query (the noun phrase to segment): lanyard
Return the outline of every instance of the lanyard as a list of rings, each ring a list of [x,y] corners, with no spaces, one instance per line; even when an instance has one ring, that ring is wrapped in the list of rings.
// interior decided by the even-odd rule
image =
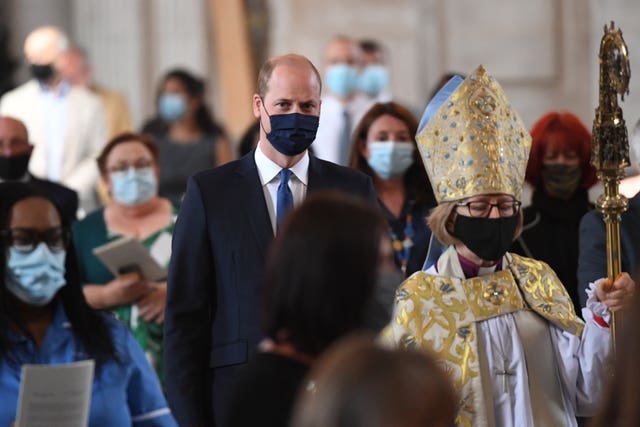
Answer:
[[[408,262],[411,250],[414,244],[413,240],[415,236],[415,233],[412,221],[412,217],[411,213],[407,213],[405,219],[405,225],[402,236],[398,236],[395,232],[391,231],[392,244],[396,261],[400,266],[403,276],[406,277],[407,264]]]

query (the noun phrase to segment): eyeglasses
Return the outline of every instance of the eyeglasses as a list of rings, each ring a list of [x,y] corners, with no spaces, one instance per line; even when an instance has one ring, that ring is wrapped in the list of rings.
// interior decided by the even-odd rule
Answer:
[[[40,242],[44,242],[52,252],[61,252],[68,246],[70,239],[70,233],[68,229],[63,227],[56,227],[41,231],[37,231],[33,229],[23,228],[15,228],[4,230],[0,230],[0,238],[5,242],[7,246],[15,248],[18,251],[24,253],[30,253],[37,247]]]
[[[113,166],[109,166],[107,169],[109,173],[120,172],[127,172],[131,167],[137,170],[151,167],[155,164],[151,159],[138,159],[131,163],[121,162]]]
[[[467,207],[470,217],[479,218],[488,218],[493,208],[497,207],[500,217],[511,217],[517,215],[518,213],[522,202],[515,200],[510,200],[508,201],[501,201],[495,204],[482,201],[478,201],[460,202],[456,203],[456,206],[463,207]]]

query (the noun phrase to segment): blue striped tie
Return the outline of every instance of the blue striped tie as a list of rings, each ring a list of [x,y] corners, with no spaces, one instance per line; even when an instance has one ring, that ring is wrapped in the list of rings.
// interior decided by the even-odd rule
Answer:
[[[280,227],[286,215],[293,207],[293,196],[288,184],[292,173],[292,171],[288,169],[282,169],[280,172],[280,183],[278,187],[276,215],[278,229]]]

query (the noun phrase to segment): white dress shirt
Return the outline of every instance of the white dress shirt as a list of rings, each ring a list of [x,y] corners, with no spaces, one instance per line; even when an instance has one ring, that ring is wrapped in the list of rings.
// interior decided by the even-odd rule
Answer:
[[[341,150],[340,146],[343,129],[345,125],[343,115],[346,109],[350,119],[350,131],[352,135],[363,116],[374,103],[374,100],[358,93],[348,104],[344,104],[332,95],[328,95],[322,98],[321,112],[316,137],[312,146],[314,154],[318,158],[336,163],[339,163]]]
[[[280,181],[280,171],[283,169],[264,154],[261,147],[263,143],[259,140],[254,157],[264,194],[267,207],[269,214],[274,235],[276,234],[277,226],[276,220],[277,216],[276,210],[277,206],[277,192]],[[308,180],[309,156],[307,151],[304,155],[296,164],[289,168],[293,172],[288,184],[293,196],[294,207],[299,206],[305,198],[307,190]]]
[[[65,140],[65,135],[67,127],[68,107],[68,93],[71,86],[66,81],[62,81],[56,88],[52,89],[43,84],[40,84],[40,95],[42,111],[43,123],[45,127],[47,159],[47,178],[54,182],[61,182],[62,168],[64,156]]]
[[[7,115],[21,120],[27,128],[33,149],[29,164],[29,171],[34,177],[53,180],[78,192],[82,209],[89,213],[97,207],[97,201],[95,197],[95,186],[99,176],[96,159],[101,152],[107,140],[103,106],[99,97],[82,88],[73,86],[64,87],[64,96],[49,94],[50,98],[42,94],[42,88],[38,81],[32,79],[17,88],[4,94],[0,100],[0,115]],[[54,116],[65,111],[63,119]],[[60,129],[64,130],[63,138],[60,142]],[[61,107],[58,103],[67,104]]]

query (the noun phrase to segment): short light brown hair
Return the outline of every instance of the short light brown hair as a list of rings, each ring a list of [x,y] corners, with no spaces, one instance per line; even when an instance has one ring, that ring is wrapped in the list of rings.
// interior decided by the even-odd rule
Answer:
[[[455,217],[454,213],[456,206],[456,202],[451,201],[447,202],[443,202],[431,210],[427,218],[427,222],[434,236],[444,245],[454,245],[460,242],[457,238],[453,236],[453,222]]]
[[[264,62],[259,72],[257,84],[259,97],[260,96],[263,100],[268,90],[268,84],[274,69],[279,65],[287,64],[288,65],[308,65],[315,75],[318,82],[320,91],[319,95],[321,94],[322,88],[322,79],[317,69],[309,59],[301,55],[291,53],[273,57]]]
[[[105,146],[97,159],[97,163],[101,174],[106,176],[107,172],[107,159],[112,150],[117,146],[124,143],[133,142],[138,142],[145,146],[148,149],[152,156],[156,167],[159,163],[159,153],[156,144],[148,137],[144,135],[131,132],[124,132],[111,139]]]

